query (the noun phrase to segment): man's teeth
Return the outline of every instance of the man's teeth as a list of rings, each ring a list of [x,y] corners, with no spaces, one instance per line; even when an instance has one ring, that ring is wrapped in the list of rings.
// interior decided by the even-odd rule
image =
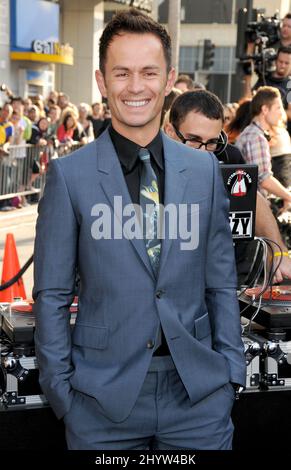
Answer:
[[[148,100],[145,100],[141,101],[124,101],[125,104],[129,106],[138,107],[143,106],[148,103]]]

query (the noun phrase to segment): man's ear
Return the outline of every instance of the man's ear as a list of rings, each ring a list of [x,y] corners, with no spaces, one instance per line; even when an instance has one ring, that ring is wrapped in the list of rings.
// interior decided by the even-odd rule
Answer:
[[[95,76],[98,88],[99,88],[100,92],[103,97],[107,98],[107,93],[105,81],[104,77],[101,71],[100,70],[96,70],[95,72]]]
[[[167,96],[171,91],[173,87],[175,82],[176,74],[175,69],[172,67],[169,72],[167,78],[167,82],[165,92],[165,96]]]
[[[269,110],[269,107],[267,105],[263,105],[262,104],[261,111],[263,114],[265,116]]]
[[[177,141],[179,141],[179,138],[178,138],[172,125],[170,122],[167,122],[164,126],[164,132],[171,138]]]

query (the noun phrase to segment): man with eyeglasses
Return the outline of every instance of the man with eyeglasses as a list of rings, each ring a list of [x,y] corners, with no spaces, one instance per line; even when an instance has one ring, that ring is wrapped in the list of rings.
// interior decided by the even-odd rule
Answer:
[[[235,147],[227,143],[227,136],[223,130],[224,116],[223,106],[217,96],[212,93],[205,90],[195,90],[195,92],[190,91],[183,94],[176,99],[171,109],[169,118],[170,123],[165,125],[165,131],[170,137],[194,148],[214,152],[219,158],[219,160],[228,163],[245,163],[239,150]]]
[[[201,90],[197,90],[184,93],[176,98],[171,109],[169,119],[170,122],[166,124],[164,129],[168,136],[189,146],[194,149],[205,150],[214,152],[219,161],[228,164],[241,164],[245,163],[243,158],[239,149],[234,146],[227,143],[227,137],[223,130],[224,116],[223,106],[218,97],[209,91]],[[275,219],[265,198],[257,191],[256,235],[268,238],[272,240],[278,244],[284,253],[288,251],[282,239]],[[276,274],[275,281],[282,282],[284,277],[291,279],[291,260],[285,255]]]

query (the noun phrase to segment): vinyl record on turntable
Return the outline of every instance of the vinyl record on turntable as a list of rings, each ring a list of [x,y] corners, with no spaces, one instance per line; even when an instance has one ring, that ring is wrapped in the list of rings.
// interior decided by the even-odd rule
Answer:
[[[33,316],[32,303],[27,303],[29,304],[25,304],[13,305],[12,303],[11,309],[11,313],[20,314],[32,314]]]

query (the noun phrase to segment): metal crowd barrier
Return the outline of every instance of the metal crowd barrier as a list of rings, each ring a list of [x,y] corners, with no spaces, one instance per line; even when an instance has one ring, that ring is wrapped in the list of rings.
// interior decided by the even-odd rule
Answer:
[[[51,159],[61,157],[70,153],[77,149],[82,145],[78,142],[71,144],[60,144],[56,149],[53,145],[45,146],[40,146],[27,144],[25,145],[10,145],[8,149],[8,155],[0,155],[0,200],[10,199],[16,196],[23,196],[38,193],[41,197],[45,183],[45,177],[48,166]]]

